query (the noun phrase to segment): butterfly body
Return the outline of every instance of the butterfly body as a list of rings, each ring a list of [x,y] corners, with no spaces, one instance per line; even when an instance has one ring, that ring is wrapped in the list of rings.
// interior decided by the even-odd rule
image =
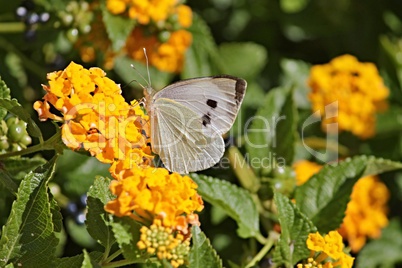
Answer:
[[[157,92],[150,88],[145,88],[146,108],[151,119],[151,142],[153,152],[159,155],[168,170],[184,174],[209,168],[217,163],[223,155],[225,146],[221,135],[229,131],[234,122],[245,93],[246,81],[242,79],[227,75],[184,80],[172,84]]]

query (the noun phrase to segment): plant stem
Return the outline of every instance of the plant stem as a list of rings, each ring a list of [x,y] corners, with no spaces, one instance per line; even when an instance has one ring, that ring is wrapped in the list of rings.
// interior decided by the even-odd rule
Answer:
[[[272,247],[274,243],[274,239],[270,236],[266,241],[265,245],[257,254],[245,267],[245,268],[249,268],[255,266],[268,252]]]
[[[122,260],[109,263],[105,264],[102,265],[102,267],[112,268],[116,267],[120,267],[136,263],[141,263],[146,261],[142,259],[138,259],[136,260]]]
[[[3,159],[14,156],[20,156],[33,153],[40,151],[47,150],[55,150],[55,146],[61,138],[60,139],[60,134],[59,132],[54,135],[44,142],[27,148],[20,151],[10,152],[11,153],[0,154],[0,160]]]
[[[120,249],[116,251],[103,261],[105,263],[109,263],[114,259],[121,254],[122,254],[123,250],[121,249]]]

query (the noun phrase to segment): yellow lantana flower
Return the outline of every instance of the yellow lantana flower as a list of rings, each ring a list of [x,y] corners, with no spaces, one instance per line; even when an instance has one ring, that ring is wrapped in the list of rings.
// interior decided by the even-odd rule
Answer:
[[[371,63],[363,63],[358,61],[354,56],[348,55],[345,55],[335,58],[327,64],[312,66],[308,83],[312,90],[309,96],[312,106],[313,111],[319,111],[324,118],[322,122],[322,127],[326,132],[327,124],[334,123],[338,123],[339,131],[349,131],[362,139],[372,137],[375,133],[375,117],[377,112],[386,107],[386,99],[389,95],[389,91],[379,74],[375,65]],[[336,117],[325,118],[325,108],[338,101],[338,113]]]
[[[203,202],[200,196],[196,193],[197,185],[187,176],[182,176],[177,173],[169,174],[168,170],[163,168],[147,167],[142,168],[134,167],[131,169],[127,169],[112,173],[115,177],[110,186],[111,192],[118,197],[108,203],[105,208],[108,212],[120,217],[124,216],[128,216],[140,222],[147,223],[151,222],[155,219],[161,219],[163,226],[178,230],[184,234],[188,234],[188,224],[198,224],[198,217],[194,212],[203,210]]]
[[[386,216],[387,208],[387,204],[390,194],[384,183],[381,182],[377,176],[366,176],[358,180],[354,186],[351,196],[351,199],[347,206],[344,219],[339,231],[343,238],[347,240],[352,251],[357,252],[364,246],[368,238],[378,238],[381,233],[381,229],[388,225],[388,219]],[[296,179],[299,185],[303,184],[306,181],[313,175],[319,171],[322,166],[309,161],[304,160],[295,163],[294,167],[296,175]]]
[[[128,56],[136,60],[144,62],[146,61],[144,53],[144,48],[145,48],[149,60],[149,64],[157,68],[162,71],[171,72],[180,72],[183,68],[185,53],[192,42],[192,37],[191,33],[185,30],[172,31],[168,40],[163,43],[159,41],[157,37],[153,35],[147,36],[143,33],[143,29],[136,27],[127,40],[126,44],[126,48]]]
[[[44,121],[50,119],[61,122],[62,140],[72,150],[83,149],[88,151],[99,160],[106,163],[111,163],[117,160],[138,160],[131,164],[140,165],[148,163],[152,158],[150,150],[147,144],[149,135],[148,116],[144,114],[138,103],[134,102],[130,105],[123,98],[120,87],[107,77],[105,72],[99,68],[84,69],[81,65],[71,62],[65,70],[48,74],[49,86],[42,85],[47,94],[43,97],[43,101],[34,102],[34,109],[38,112],[40,120]],[[51,111],[52,107],[60,113],[56,114]],[[133,154],[139,154],[137,158],[133,158]]]
[[[351,268],[353,264],[354,259],[343,251],[344,247],[341,235],[336,231],[332,231],[323,237],[318,232],[309,234],[308,238],[306,242],[307,246],[311,251],[310,256],[308,259],[306,264],[298,264],[297,267],[300,268],[315,267],[319,268],[324,267],[328,268],[332,267]]]
[[[128,16],[132,19],[137,20],[140,24],[144,25],[148,24],[152,22],[158,24],[160,24],[167,20],[169,17],[179,12],[176,7],[180,1],[174,0],[107,0],[106,3],[107,8],[111,13],[116,14],[120,14],[124,13],[128,10]],[[186,14],[191,16],[191,11],[190,14]]]

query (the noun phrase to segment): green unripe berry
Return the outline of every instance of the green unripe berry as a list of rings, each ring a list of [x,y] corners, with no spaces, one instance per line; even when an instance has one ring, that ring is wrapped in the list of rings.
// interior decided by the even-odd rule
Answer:
[[[0,150],[7,150],[9,147],[10,146],[8,141],[6,137],[2,137],[0,140]]]
[[[27,146],[31,144],[32,142],[32,138],[28,135],[26,135],[18,142],[22,145]]]
[[[7,136],[11,141],[16,142],[20,141],[26,134],[25,123],[22,121],[20,121],[20,122],[9,125]]]

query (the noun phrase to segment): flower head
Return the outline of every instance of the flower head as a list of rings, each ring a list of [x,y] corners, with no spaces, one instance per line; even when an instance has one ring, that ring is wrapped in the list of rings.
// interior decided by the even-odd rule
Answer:
[[[42,85],[47,94],[43,97],[43,101],[34,102],[34,108],[38,113],[41,120],[53,119],[62,123],[62,140],[71,149],[84,149],[88,151],[99,160],[106,163],[111,163],[116,160],[133,159],[132,154],[140,154],[135,164],[140,165],[149,162],[152,157],[147,143],[149,130],[147,124],[148,118],[137,103],[128,104],[122,96],[120,87],[107,77],[104,71],[99,68],[86,69],[72,61],[65,70],[48,74],[49,86]],[[56,114],[51,111],[52,107],[59,112]]]
[[[348,55],[344,55],[333,59],[330,63],[321,65],[316,65],[312,67],[308,82],[312,90],[309,96],[312,105],[313,111],[320,111],[321,116],[326,114],[326,107],[335,102],[338,102],[338,113],[336,117],[328,116],[322,122],[322,126],[325,131],[329,123],[337,123],[340,131],[344,130],[349,131],[361,138],[367,138],[372,137],[375,133],[375,113],[385,106],[385,101],[389,94],[389,90],[384,84],[382,79],[379,75],[378,71],[374,64],[359,62],[354,56]]]
[[[324,267],[333,267],[350,268],[352,267],[354,258],[351,257],[343,251],[344,247],[341,235],[336,231],[332,231],[323,237],[318,232],[309,234],[308,238],[306,242],[308,248],[311,250],[310,257],[307,261],[307,264],[298,264],[297,267],[300,268],[315,267],[319,268]]]
[[[138,248],[142,250],[146,250],[150,254],[155,254],[159,260],[165,259],[169,261],[173,267],[178,267],[185,263],[190,250],[190,237],[185,237],[179,232],[173,232],[171,228],[163,226],[161,220],[155,219],[153,223],[150,227],[143,226],[140,231],[141,233],[140,240],[137,244]]]
[[[188,47],[191,45],[192,37],[191,33],[185,30],[180,30],[168,33],[168,41],[162,42],[154,35],[146,35],[141,27],[136,27],[127,40],[126,44],[126,48],[128,56],[136,60],[145,62],[144,48],[145,48],[149,59],[149,63],[162,71],[171,72],[180,72],[183,66],[185,53]]]
[[[118,216],[128,216],[140,222],[151,222],[155,219],[161,219],[163,226],[172,228],[180,231],[184,234],[188,234],[188,224],[198,224],[198,218],[194,212],[203,210],[203,201],[196,191],[197,185],[187,176],[182,176],[177,173],[170,174],[167,170],[163,168],[146,167],[142,168],[134,167],[131,169],[122,171],[115,173],[116,180],[111,182],[110,189],[117,197],[106,205],[105,209],[109,212]]]
[[[354,186],[351,196],[351,200],[348,204],[342,224],[339,230],[338,230],[342,237],[347,240],[352,251],[357,252],[363,247],[367,240],[367,238],[378,238],[381,233],[381,229],[385,227],[388,223],[388,218],[386,217],[387,207],[387,202],[389,198],[389,192],[385,185],[375,176],[366,176],[358,180]],[[295,163],[294,167],[296,174],[296,178],[299,185],[308,180],[313,174],[317,173],[322,166],[315,163],[304,160]]]

